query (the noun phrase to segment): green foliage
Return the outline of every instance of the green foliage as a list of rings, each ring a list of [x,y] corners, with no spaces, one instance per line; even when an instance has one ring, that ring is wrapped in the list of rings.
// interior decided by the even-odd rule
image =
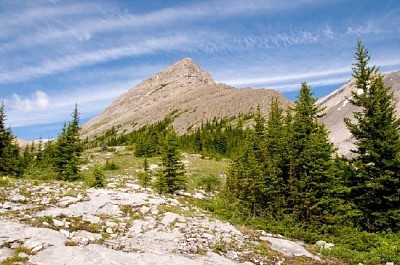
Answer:
[[[79,138],[79,114],[76,104],[72,116],[73,120],[69,124],[65,124],[63,128],[61,133],[57,139],[54,149],[53,163],[54,169],[57,173],[59,179],[69,181],[73,181],[79,179],[79,161],[81,154],[83,150],[83,147]]]
[[[23,163],[21,163],[19,156],[19,146],[15,143],[15,138],[12,133],[10,128],[5,128],[5,123],[6,117],[4,109],[4,103],[1,103],[0,108],[0,175],[20,175],[23,168]]]
[[[221,178],[217,177],[219,176],[211,175],[207,175],[209,176],[202,176],[200,179],[200,186],[204,188],[206,192],[210,192],[214,191],[219,187],[220,187],[222,183]]]
[[[210,157],[214,157],[218,158],[223,157],[233,157],[242,144],[242,139],[245,139],[246,132],[242,127],[241,122],[245,119],[250,119],[254,115],[248,116],[241,115],[238,117],[219,119],[216,118],[203,124],[199,127],[183,135],[178,137],[179,147],[187,152],[199,153]],[[239,120],[238,124],[234,127],[232,124],[235,120]]]
[[[162,157],[162,172],[158,178],[158,187],[160,187],[159,191],[172,193],[177,190],[185,188],[187,182],[184,175],[184,166],[180,159],[180,155],[177,148],[177,143],[176,134],[173,129],[169,129],[166,137],[166,141],[164,145]]]
[[[353,123],[349,118],[345,119],[346,124],[355,139],[356,148],[354,152],[356,156],[353,161],[355,172],[349,179],[349,185],[351,189],[351,198],[363,215],[359,220],[360,226],[371,231],[380,231],[386,229],[391,229],[396,231],[400,230],[400,199],[399,195],[400,187],[400,121],[396,116],[396,108],[390,88],[384,85],[382,76],[376,67],[368,67],[370,56],[360,41],[355,55],[356,62],[353,68],[353,75],[356,81],[357,91],[352,92],[352,96],[349,100],[353,104],[361,109],[353,114],[357,122]]]
[[[113,161],[109,162],[109,161],[107,158],[105,165],[103,166],[103,170],[118,170],[120,167],[114,162]]]
[[[145,157],[143,164],[143,172],[140,172],[138,177],[139,179],[139,184],[144,187],[148,187],[151,181],[151,171],[150,173],[148,162],[146,158]]]
[[[96,165],[91,172],[91,173],[86,176],[84,180],[85,184],[90,187],[105,187],[106,183],[106,177],[103,170],[97,165]]]

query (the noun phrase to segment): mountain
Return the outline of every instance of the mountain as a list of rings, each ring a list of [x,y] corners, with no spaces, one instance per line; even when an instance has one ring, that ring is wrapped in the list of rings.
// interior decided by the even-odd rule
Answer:
[[[319,100],[318,105],[325,108],[326,115],[320,119],[327,127],[330,132],[330,139],[338,149],[339,154],[348,156],[351,155],[351,150],[354,146],[351,135],[344,123],[344,118],[347,117],[353,119],[353,112],[358,109],[347,100],[351,97],[351,91],[355,89],[355,82],[353,78],[343,86],[329,95]],[[395,72],[384,74],[384,80],[385,84],[392,87],[394,98],[397,103],[397,113],[400,114],[400,71]]]
[[[229,117],[254,111],[259,104],[263,111],[267,112],[272,98],[277,98],[285,109],[292,103],[278,92],[270,89],[259,89],[243,88],[239,89],[223,84],[216,84],[211,75],[199,68],[189,57],[175,63],[161,72],[145,80],[119,97],[103,112],[82,126],[82,136],[92,138],[101,135],[113,127],[119,132],[129,132],[145,125],[154,123],[162,120],[169,114],[176,111],[177,117],[172,124],[178,133],[185,133],[188,128],[199,126],[202,121],[212,120],[215,116],[216,118]]]

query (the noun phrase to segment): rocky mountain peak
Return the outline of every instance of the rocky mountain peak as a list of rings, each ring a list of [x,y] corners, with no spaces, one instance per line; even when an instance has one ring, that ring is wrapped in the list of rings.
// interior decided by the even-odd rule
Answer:
[[[190,84],[204,84],[209,85],[216,84],[210,74],[203,70],[193,62],[192,58],[185,58],[173,64],[157,74],[145,81],[150,82],[153,86],[155,85],[166,86],[170,84],[178,85],[183,86]]]

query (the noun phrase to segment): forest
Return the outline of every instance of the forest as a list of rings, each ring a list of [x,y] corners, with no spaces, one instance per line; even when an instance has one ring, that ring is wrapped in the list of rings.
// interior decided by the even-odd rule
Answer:
[[[82,140],[79,135],[79,118],[78,105],[74,108],[71,122],[65,124],[56,140],[45,143],[41,142],[27,146],[24,150],[20,150],[10,129],[5,126],[6,116],[3,104],[0,108],[0,175],[9,175],[18,178],[42,178],[53,179],[65,181],[83,181],[79,169],[82,153],[87,149],[98,147],[104,148],[124,145],[132,148],[136,157],[161,157],[162,169],[152,185],[159,193],[173,193],[184,188],[188,181],[180,155],[181,152],[196,153],[210,159],[229,159],[230,167],[221,187],[212,199],[194,202],[199,206],[232,223],[246,225],[314,243],[321,239],[332,241],[338,246],[325,253],[351,263],[358,258],[377,264],[385,260],[391,260],[400,264],[400,123],[396,115],[395,102],[390,88],[384,84],[382,75],[377,67],[369,65],[370,56],[363,44],[359,41],[355,55],[355,62],[352,68],[357,90],[363,93],[353,92],[349,102],[359,108],[354,114],[355,120],[347,119],[343,121],[351,133],[356,147],[351,158],[337,156],[334,145],[329,141],[329,132],[319,120],[324,114],[324,110],[318,107],[311,88],[307,83],[302,83],[297,99],[292,107],[284,110],[277,100],[272,100],[268,116],[263,116],[260,107],[253,113],[231,118],[215,119],[207,122],[183,135],[176,134],[171,124],[178,113],[172,113],[164,120],[124,135],[118,134],[114,128],[99,138]],[[93,186],[102,186],[106,178],[101,168],[94,172]],[[144,164],[142,179],[148,185],[148,165]]]

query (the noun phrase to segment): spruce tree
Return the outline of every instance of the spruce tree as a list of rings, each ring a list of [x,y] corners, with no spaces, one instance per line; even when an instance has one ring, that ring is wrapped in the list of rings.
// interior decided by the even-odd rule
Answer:
[[[17,175],[20,173],[19,150],[19,146],[15,143],[15,138],[12,133],[10,128],[6,128],[5,122],[6,118],[3,101],[0,106],[0,174],[6,174]]]
[[[355,56],[356,62],[353,68],[353,76],[356,82],[356,89],[348,100],[359,109],[354,113],[355,123],[348,118],[344,120],[355,141],[356,148],[352,151],[356,154],[354,160],[355,172],[350,181],[352,199],[362,213],[361,226],[370,231],[379,231],[390,228],[399,231],[400,225],[400,121],[396,116],[396,108],[390,88],[384,84],[383,77],[375,66],[367,66],[370,58],[367,50],[362,43],[358,42]]]
[[[175,132],[172,128],[168,130],[162,156],[162,173],[159,177],[159,186],[165,188],[167,192],[172,193],[177,190],[185,188],[186,184],[186,180],[184,176],[184,166],[180,159],[180,155],[177,146],[177,137]],[[164,190],[160,190],[161,192]]]
[[[265,205],[263,205],[266,185],[264,179],[263,172],[261,169],[259,161],[257,161],[256,153],[256,137],[254,132],[249,132],[245,141],[244,146],[232,163],[227,177],[226,188],[226,192],[229,196],[229,197],[237,199],[242,207],[248,211],[248,215],[253,217],[260,214]]]
[[[79,136],[79,114],[78,109],[76,104],[72,116],[73,120],[68,124],[64,124],[62,131],[57,140],[55,145],[54,164],[54,170],[58,173],[59,179],[70,181],[78,180],[79,176],[79,161],[83,148]]]
[[[266,189],[266,198],[265,207],[268,208],[268,211],[276,216],[278,213],[282,213],[282,209],[285,205],[285,188],[286,176],[284,171],[285,161],[285,153],[287,149],[287,139],[285,136],[285,129],[283,111],[279,104],[279,102],[275,97],[271,102],[268,118],[266,124],[267,124],[265,132],[265,148],[266,158],[264,169],[264,174]]]
[[[293,152],[290,171],[295,191],[291,196],[295,196],[290,200],[294,202],[294,213],[298,220],[305,223],[323,223],[322,217],[329,210],[327,198],[329,196],[333,181],[333,161],[332,156],[334,152],[333,144],[329,142],[328,132],[324,126],[317,119],[322,116],[323,110],[316,105],[316,99],[313,95],[310,87],[306,83],[302,83],[301,89],[297,100],[294,107],[293,128],[291,143],[292,152]]]

